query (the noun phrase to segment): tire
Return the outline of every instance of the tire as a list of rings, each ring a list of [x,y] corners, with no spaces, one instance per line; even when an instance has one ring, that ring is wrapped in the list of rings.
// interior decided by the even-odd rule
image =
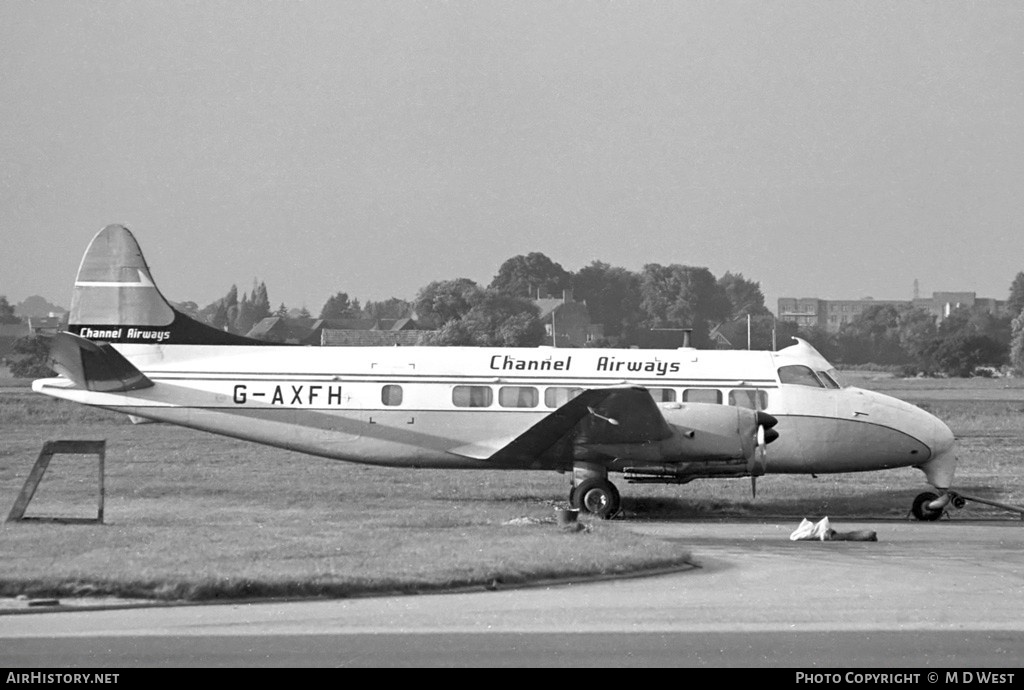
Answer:
[[[942,515],[944,510],[929,510],[926,505],[940,497],[932,492],[925,492],[920,494],[914,499],[912,507],[912,512],[916,519],[920,521],[937,521]]]
[[[604,479],[588,479],[578,485],[571,493],[573,507],[592,514],[602,519],[610,519],[618,513],[620,508],[620,496],[614,485]]]

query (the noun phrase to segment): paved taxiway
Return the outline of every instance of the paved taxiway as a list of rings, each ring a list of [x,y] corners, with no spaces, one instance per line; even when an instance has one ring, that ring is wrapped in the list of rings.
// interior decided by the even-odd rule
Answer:
[[[852,667],[856,666],[949,667],[1021,666],[1024,654],[1024,521],[1011,520],[923,523],[904,521],[832,523],[839,531],[874,530],[878,542],[816,542],[788,540],[798,521],[713,521],[634,523],[630,529],[691,544],[695,569],[657,576],[490,591],[341,600],[64,611],[0,616],[0,654],[7,666],[190,666],[300,665],[304,666],[499,665],[574,666],[607,665]]]

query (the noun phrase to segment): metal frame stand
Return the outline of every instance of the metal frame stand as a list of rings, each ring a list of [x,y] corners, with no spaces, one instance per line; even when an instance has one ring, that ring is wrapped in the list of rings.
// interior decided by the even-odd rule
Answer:
[[[33,467],[6,520],[7,522],[32,521],[82,524],[102,524],[104,520],[104,475],[105,441],[58,440],[45,442],[37,460]],[[65,454],[98,455],[98,511],[97,518],[24,517],[24,514],[52,458],[55,454]]]

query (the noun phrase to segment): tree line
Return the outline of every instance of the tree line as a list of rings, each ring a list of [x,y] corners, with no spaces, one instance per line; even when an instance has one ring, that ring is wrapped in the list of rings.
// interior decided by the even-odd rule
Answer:
[[[490,283],[484,287],[467,277],[434,281],[420,289],[411,301],[397,298],[363,304],[343,291],[329,297],[319,312],[319,319],[400,319],[414,316],[421,328],[432,331],[424,345],[538,346],[546,340],[535,301],[539,297],[561,297],[566,290],[572,290],[575,300],[586,302],[592,323],[602,323],[607,340],[600,345],[634,346],[646,330],[661,328],[692,328],[692,343],[697,347],[711,347],[710,328],[750,315],[762,320],[772,318],[758,283],[728,272],[717,279],[707,268],[681,265],[647,264],[639,273],[598,261],[572,273],[543,254],[535,252],[506,259]],[[273,315],[312,320],[314,316],[304,308],[296,312],[282,305],[272,314],[265,284],[254,282],[252,292],[240,295],[234,284],[225,296],[202,308],[191,302],[176,304],[179,309],[215,327],[244,335],[262,318]]]
[[[637,272],[596,260],[573,273],[540,252],[508,258],[486,288],[467,278],[434,281],[420,289],[411,301],[396,298],[363,304],[341,291],[329,297],[319,312],[320,319],[398,319],[414,316],[421,328],[430,331],[421,344],[532,347],[545,343],[546,337],[534,300],[541,296],[559,296],[571,289],[575,300],[586,302],[591,321],[603,325],[606,339],[589,345],[628,347],[641,345],[644,334],[652,329],[690,328],[692,345],[699,348],[724,347],[710,337],[713,330],[737,348],[772,349],[790,344],[790,335],[804,337],[837,366],[876,365],[895,367],[907,374],[966,376],[985,368],[1010,368],[1024,375],[1024,272],[1018,273],[1011,285],[1005,315],[993,315],[981,309],[957,309],[940,321],[925,308],[874,304],[833,334],[818,328],[799,329],[792,323],[778,322],[766,306],[760,284],[730,271],[717,278],[705,267],[649,263]],[[233,284],[225,296],[202,308],[192,301],[175,304],[192,317],[223,330],[246,335],[262,318],[275,315],[312,324],[313,316],[305,307],[291,311],[283,304],[272,311],[266,284],[254,280],[251,291],[243,293]],[[0,324],[18,321],[5,297],[0,297]]]

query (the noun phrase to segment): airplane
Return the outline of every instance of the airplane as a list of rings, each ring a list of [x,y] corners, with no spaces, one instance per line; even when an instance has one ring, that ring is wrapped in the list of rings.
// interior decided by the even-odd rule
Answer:
[[[570,474],[569,505],[603,519],[619,514],[622,498],[608,474],[620,473],[628,483],[685,484],[697,479],[750,477],[756,496],[756,478],[768,474],[825,474],[917,467],[938,493],[925,492],[916,497],[911,510],[919,520],[936,520],[959,495],[950,491],[956,465],[953,434],[943,422],[918,407],[889,396],[844,385],[834,367],[803,339],[779,351],[663,349],[436,347],[318,347],[270,344],[213,328],[178,311],[159,291],[134,235],[123,225],[109,225],[95,235],[84,255],[75,281],[68,330],[53,336],[49,360],[58,377],[33,381],[34,392],[124,413],[134,422],[164,422],[317,456],[358,463],[409,468],[544,470]]]

